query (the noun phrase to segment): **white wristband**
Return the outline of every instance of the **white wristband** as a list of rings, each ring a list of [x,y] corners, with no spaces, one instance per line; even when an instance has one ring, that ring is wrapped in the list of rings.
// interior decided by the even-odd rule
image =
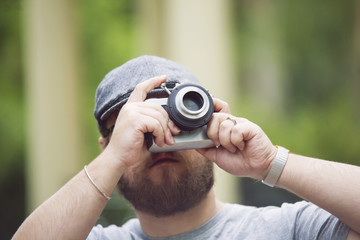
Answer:
[[[274,161],[273,162],[270,170],[264,180],[262,180],[262,183],[271,187],[274,187],[276,184],[284,168],[288,158],[289,152],[290,151],[280,146],[276,146],[278,150]]]

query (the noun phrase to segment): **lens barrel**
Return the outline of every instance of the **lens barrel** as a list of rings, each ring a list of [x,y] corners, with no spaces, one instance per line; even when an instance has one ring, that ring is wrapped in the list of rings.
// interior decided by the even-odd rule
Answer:
[[[209,122],[214,111],[213,101],[209,93],[202,87],[198,85],[192,84],[181,84],[173,89],[168,99],[167,106],[167,111],[171,120],[182,130],[190,131],[203,126]]]

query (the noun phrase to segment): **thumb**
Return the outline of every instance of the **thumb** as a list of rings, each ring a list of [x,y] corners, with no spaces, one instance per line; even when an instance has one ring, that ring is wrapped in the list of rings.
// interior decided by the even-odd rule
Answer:
[[[209,160],[213,162],[217,161],[216,160],[216,154],[217,148],[215,147],[212,148],[198,149],[195,150],[198,152]]]

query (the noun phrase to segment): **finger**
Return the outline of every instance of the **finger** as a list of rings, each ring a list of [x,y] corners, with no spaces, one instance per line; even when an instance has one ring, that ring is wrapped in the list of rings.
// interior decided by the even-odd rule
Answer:
[[[168,124],[168,126],[173,136],[174,135],[178,135],[181,131],[179,127],[177,127],[173,121],[169,119]]]
[[[131,103],[127,104],[122,108],[118,118],[119,122],[120,121],[127,118],[131,124],[135,124],[135,128],[138,129],[144,133],[150,132],[154,132],[156,126],[162,131],[164,136],[160,138],[164,138],[165,135],[165,142],[171,146],[174,142],[173,137],[167,125],[169,120],[166,112],[160,105],[152,103],[144,102],[140,102],[138,103]],[[152,124],[156,123],[152,120],[155,120],[157,125],[154,125],[150,127],[146,126]],[[149,128],[152,131],[148,131]]]
[[[229,114],[223,113],[219,113],[215,112],[212,116],[212,117],[207,126],[207,134],[209,138],[213,141],[216,146],[219,146],[220,144],[219,135],[219,131],[220,125],[226,118],[230,116]]]
[[[230,109],[228,103],[224,101],[217,98],[213,98],[214,107],[214,111],[217,112],[230,113]]]
[[[233,126],[234,128],[234,124],[232,121],[225,119],[220,125],[219,134],[219,138],[221,146],[225,148],[229,151],[233,153],[235,153],[237,149],[236,146],[233,145],[231,141],[231,133]]]
[[[220,145],[219,136],[219,131],[220,119],[221,121],[219,114],[215,113],[214,113],[212,117],[207,126],[207,136],[214,142],[215,146],[219,146]]]
[[[246,143],[248,141],[249,141],[257,134],[258,130],[257,125],[256,125],[249,121],[244,119],[239,119],[238,123],[232,130],[231,142],[235,145],[242,151],[245,149]]]
[[[160,85],[167,80],[166,76],[159,76],[147,80],[137,85],[136,86],[134,90],[130,96],[128,100],[128,102],[140,102],[145,100],[147,96],[148,93],[155,88],[160,86]]]
[[[142,114],[143,115],[148,116],[155,119],[159,122],[164,133],[165,140],[166,144],[170,145],[174,144],[174,141],[171,130],[169,127],[169,121],[171,121],[168,116],[166,112],[160,105],[151,103],[140,103],[139,106],[138,113]]]
[[[241,151],[243,151],[245,148],[245,144],[243,134],[243,124],[238,124],[232,129],[231,136],[231,142]]]
[[[196,151],[200,153],[202,155],[207,159],[213,162],[216,162],[217,159],[216,158],[217,155],[216,154],[217,149],[215,148],[208,148],[204,149],[196,149]]]
[[[152,134],[155,138],[155,142],[158,146],[163,147],[165,143],[165,134],[160,122],[155,119],[151,117],[145,116],[143,116],[143,120],[145,123],[142,128],[141,131],[145,133],[148,132],[152,133]]]

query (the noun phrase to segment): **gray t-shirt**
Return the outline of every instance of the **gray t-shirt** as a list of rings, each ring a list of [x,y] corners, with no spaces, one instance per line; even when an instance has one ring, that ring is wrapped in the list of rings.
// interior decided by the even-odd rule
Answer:
[[[224,208],[211,219],[203,225],[191,231],[171,237],[159,239],[176,240],[182,240],[195,239],[200,240],[204,239],[208,240],[215,239],[242,239],[246,240],[267,239],[327,239],[325,240],[334,239],[338,240],[347,238],[349,230],[347,226],[334,216],[322,209],[308,202],[303,201],[293,204],[284,203],[281,207],[269,207],[259,208],[234,204],[226,204]],[[98,239],[105,240],[112,239],[155,240],[146,235],[142,230],[138,219],[131,219],[121,227],[113,225],[104,228],[100,224],[94,227],[87,239],[92,240]]]

